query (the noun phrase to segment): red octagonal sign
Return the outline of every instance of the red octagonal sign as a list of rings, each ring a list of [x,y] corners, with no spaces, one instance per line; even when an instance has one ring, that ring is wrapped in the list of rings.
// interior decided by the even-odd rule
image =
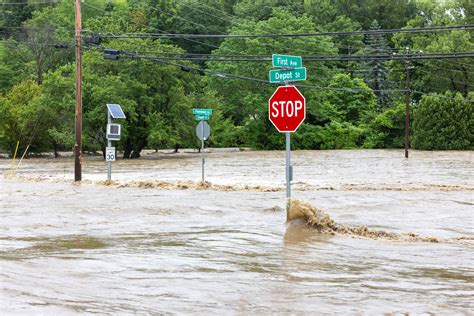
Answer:
[[[280,132],[295,132],[298,128],[300,124],[304,121],[306,114],[305,98],[304,97],[295,86],[287,85],[289,86],[279,86],[269,100],[269,119],[277,129]]]

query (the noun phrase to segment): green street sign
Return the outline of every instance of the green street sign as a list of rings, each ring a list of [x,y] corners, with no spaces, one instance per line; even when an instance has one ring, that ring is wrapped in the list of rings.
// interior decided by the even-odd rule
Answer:
[[[285,70],[270,70],[269,73],[270,82],[273,83],[277,83],[287,81],[293,81],[306,80],[306,68],[304,67],[300,67],[302,68],[297,68]]]
[[[195,115],[195,120],[200,120],[198,121],[205,120],[209,120],[210,116],[208,115]]]
[[[212,111],[214,110],[210,109],[207,109],[193,108],[193,114],[198,115],[203,115],[210,116],[212,115]]]
[[[275,67],[283,67],[294,68],[298,68],[302,67],[302,57],[300,56],[282,55],[276,54],[272,54],[272,66]]]

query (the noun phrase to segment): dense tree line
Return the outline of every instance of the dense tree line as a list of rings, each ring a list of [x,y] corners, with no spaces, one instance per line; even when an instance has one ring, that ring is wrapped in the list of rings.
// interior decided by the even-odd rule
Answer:
[[[308,56],[314,55],[359,56],[386,54],[468,52],[474,51],[473,35],[468,29],[437,32],[305,37],[192,38],[114,38],[113,34],[233,34],[306,33],[408,28],[468,24],[473,23],[474,3],[468,0],[437,1],[415,0],[276,0],[258,1],[236,0],[144,0],[122,1],[89,0],[83,3],[83,148],[89,152],[100,152],[105,148],[106,103],[120,103],[128,117],[122,122],[122,137],[118,145],[125,158],[138,158],[143,149],[198,147],[192,107],[213,108],[211,146],[248,146],[261,149],[282,149],[285,141],[268,120],[267,101],[276,86],[260,81],[236,79],[224,74],[267,80],[271,62],[233,61],[240,56],[269,56],[274,53]],[[294,136],[293,147],[302,149],[395,148],[403,146],[405,108],[404,99],[406,68],[411,72],[412,102],[412,147],[420,149],[473,149],[473,89],[474,63],[468,57],[447,60],[390,61],[386,60],[344,61],[302,61],[308,70],[308,79],[300,89],[307,99],[307,118]],[[0,7],[0,151],[13,153],[19,140],[21,153],[29,145],[29,152],[70,150],[74,143],[75,70],[74,63],[74,1],[31,2],[19,0]],[[135,55],[160,58],[172,63],[161,63],[149,59],[123,58],[114,61],[104,59],[102,48],[112,48]],[[205,56],[212,53],[211,58],[179,59],[175,57]],[[235,57],[218,60],[230,54]]]

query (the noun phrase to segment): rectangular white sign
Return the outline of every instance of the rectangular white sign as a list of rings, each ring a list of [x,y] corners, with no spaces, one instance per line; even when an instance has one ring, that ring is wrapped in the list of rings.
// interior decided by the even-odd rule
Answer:
[[[115,161],[115,147],[106,147],[106,153],[105,155],[106,161]]]

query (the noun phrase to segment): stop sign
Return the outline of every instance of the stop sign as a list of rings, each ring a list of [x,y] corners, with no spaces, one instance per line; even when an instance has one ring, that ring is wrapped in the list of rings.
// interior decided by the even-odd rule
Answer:
[[[277,129],[280,132],[295,132],[304,120],[306,115],[305,99],[304,97],[295,86],[287,85],[287,86],[279,86],[269,100],[269,119]]]

